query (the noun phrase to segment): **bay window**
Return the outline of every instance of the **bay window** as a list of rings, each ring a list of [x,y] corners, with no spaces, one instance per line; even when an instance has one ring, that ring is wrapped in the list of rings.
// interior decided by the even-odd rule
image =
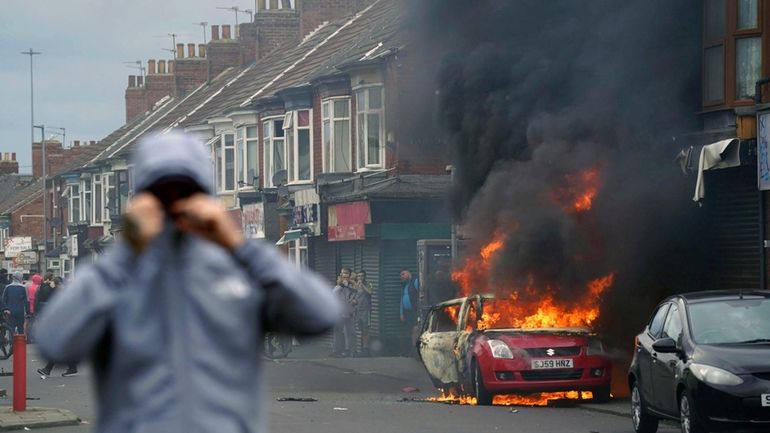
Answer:
[[[357,143],[358,169],[373,169],[384,168],[384,139],[383,90],[381,86],[375,86],[356,90]]]
[[[226,192],[235,190],[236,180],[236,160],[235,135],[232,133],[226,133],[221,135],[220,139],[214,143],[215,180],[217,192]]]
[[[278,186],[273,184],[273,179],[276,173],[286,169],[286,158],[284,122],[284,117],[279,118],[268,118],[263,121],[263,135],[264,187],[273,187]]]
[[[244,177],[241,183],[250,186],[257,186],[257,180],[259,176],[259,154],[258,145],[259,143],[258,126],[248,126],[244,128],[241,128],[242,134],[245,133],[245,142],[243,146],[242,153],[238,153],[242,161],[239,167],[239,174]]]
[[[103,218],[102,219],[103,213],[103,193],[102,176],[99,174],[95,174],[92,179],[93,191],[93,202],[91,222],[94,225],[98,225],[102,224]]]
[[[288,112],[285,116],[283,128],[285,129],[287,144],[287,163],[288,179],[289,183],[294,182],[302,182],[311,181],[313,175],[312,134],[311,123],[312,110],[305,109]]]
[[[81,221],[81,207],[80,184],[69,184],[68,187],[69,207],[68,205],[69,212],[68,217],[68,221],[75,224]]]
[[[91,179],[90,178],[82,180],[81,185],[82,200],[81,205],[81,221],[89,222],[90,221],[92,206],[92,190]]]
[[[322,116],[323,172],[352,172],[350,137],[350,97],[330,99],[322,102]]]

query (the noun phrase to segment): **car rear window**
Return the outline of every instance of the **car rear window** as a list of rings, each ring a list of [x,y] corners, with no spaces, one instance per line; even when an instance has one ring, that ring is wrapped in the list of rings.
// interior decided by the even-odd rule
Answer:
[[[717,344],[762,343],[764,339],[770,344],[770,298],[753,298],[722,300],[695,303],[688,305],[692,336],[696,343],[703,344]]]

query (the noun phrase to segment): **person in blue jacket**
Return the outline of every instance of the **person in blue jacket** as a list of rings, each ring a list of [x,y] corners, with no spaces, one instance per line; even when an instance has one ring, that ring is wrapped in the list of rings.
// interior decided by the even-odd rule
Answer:
[[[23,283],[23,274],[19,271],[11,273],[11,283],[5,286],[2,295],[2,301],[5,309],[11,312],[7,320],[9,326],[15,334],[22,334],[25,332],[24,328],[28,305],[27,290]]]
[[[49,302],[38,321],[37,342],[42,356],[55,363],[73,363],[88,357],[93,363],[98,402],[96,431],[104,433],[153,432],[212,432],[225,433],[264,432],[265,412],[261,399],[263,380],[261,353],[263,333],[275,331],[297,335],[319,334],[332,329],[341,316],[342,308],[324,279],[290,264],[272,245],[245,239],[229,215],[214,197],[212,163],[201,142],[186,135],[171,133],[142,140],[133,156],[135,193],[123,219],[123,238],[90,268],[85,268]]]

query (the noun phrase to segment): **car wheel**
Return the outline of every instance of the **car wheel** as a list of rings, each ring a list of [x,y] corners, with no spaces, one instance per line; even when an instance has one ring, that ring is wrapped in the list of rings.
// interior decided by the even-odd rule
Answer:
[[[598,403],[608,403],[611,399],[611,391],[610,386],[602,386],[604,387],[597,388],[592,390],[593,402]]]
[[[633,426],[636,433],[655,433],[658,429],[659,419],[646,412],[646,404],[643,399],[637,383],[632,384],[631,398],[632,420]]]
[[[692,399],[685,390],[681,394],[679,400],[679,404],[681,428],[682,433],[707,433],[705,428],[702,425],[697,416]]]
[[[483,379],[480,368],[477,362],[474,360],[472,364],[473,368],[473,384],[474,396],[476,397],[478,405],[492,405],[493,395],[486,390],[484,386]]]

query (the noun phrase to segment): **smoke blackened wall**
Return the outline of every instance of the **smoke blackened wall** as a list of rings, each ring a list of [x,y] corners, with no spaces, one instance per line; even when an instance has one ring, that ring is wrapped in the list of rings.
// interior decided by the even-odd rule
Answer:
[[[697,127],[700,81],[701,3],[695,0],[618,2],[610,0],[575,1],[427,0],[414,8],[430,50],[444,55],[436,67],[439,119],[446,140],[449,144],[456,182],[452,194],[455,212],[477,247],[502,231],[506,242],[489,275],[488,287],[520,287],[525,284],[554,291],[563,302],[579,298],[588,281],[615,271],[616,281],[604,300],[601,328],[620,340],[636,332],[649,313],[650,306],[666,293],[698,288],[701,274],[698,242],[699,218],[691,200],[690,182],[672,161],[678,150],[672,137]],[[597,182],[597,190],[589,210],[575,210],[571,203],[587,179]]]

